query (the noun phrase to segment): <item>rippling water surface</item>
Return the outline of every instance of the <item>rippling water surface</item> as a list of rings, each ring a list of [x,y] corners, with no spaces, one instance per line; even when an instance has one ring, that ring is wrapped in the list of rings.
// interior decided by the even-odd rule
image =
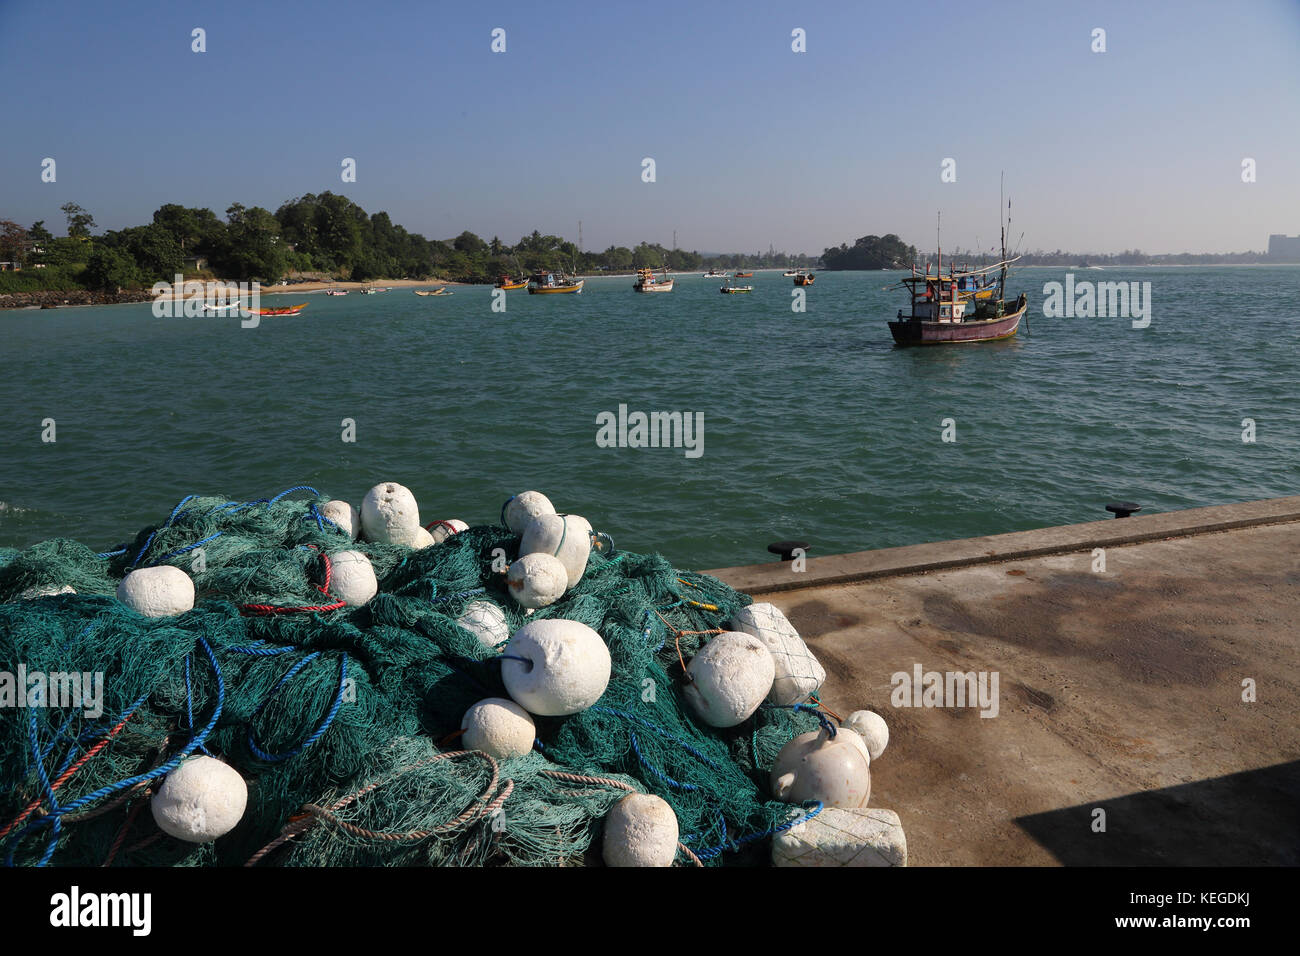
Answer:
[[[659,550],[680,566],[703,568],[768,560],[767,542],[795,536],[813,542],[813,556],[1104,518],[1107,499],[1131,498],[1150,512],[1300,493],[1300,269],[1281,267],[1075,270],[1076,280],[1152,282],[1151,327],[1136,331],[1128,318],[1043,318],[1043,286],[1068,270],[1026,269],[1013,274],[1010,291],[1030,294],[1029,333],[1001,343],[902,350],[893,347],[885,322],[904,304],[892,273],[822,273],[807,291],[807,312],[791,312],[791,282],[777,273],[758,273],[751,296],[720,296],[714,279],[681,276],[671,295],[637,296],[629,278],[591,279],[580,296],[509,295],[506,313],[492,313],[490,288],[457,288],[454,297],[420,298],[403,289],[371,296],[267,298],[264,305],[307,300],[305,313],[244,330],[236,319],[155,319],[148,305],[0,313],[0,545],[21,547],[57,535],[108,548],[162,517],[191,492],[255,499],[301,483],[355,503],[378,480],[398,480],[415,491],[423,517],[489,521],[509,494],[534,487],[635,551]],[[599,448],[596,416],[622,404],[631,410],[704,413],[703,456],[687,459],[683,449]],[[341,441],[343,418],[356,421],[356,443]],[[945,418],[956,420],[956,443],[941,441]],[[1257,441],[1241,441],[1245,418],[1256,421]],[[46,418],[56,420],[56,442],[40,440]]]

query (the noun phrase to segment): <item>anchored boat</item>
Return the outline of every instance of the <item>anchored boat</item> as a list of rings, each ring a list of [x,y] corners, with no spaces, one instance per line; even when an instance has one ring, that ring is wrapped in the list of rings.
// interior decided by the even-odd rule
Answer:
[[[752,285],[737,286],[733,286],[729,277],[725,284],[720,288],[720,292],[724,294],[729,294],[748,293],[752,292]]]
[[[793,280],[795,286],[808,286],[814,283],[815,277],[812,272],[806,272],[800,271],[795,273]]]
[[[507,275],[501,275],[495,285],[495,288],[511,291],[526,288],[528,284],[528,279],[514,279]]]
[[[539,272],[533,275],[528,286],[528,294],[552,294],[581,293],[585,280],[573,278],[562,273],[550,272]]]
[[[648,268],[638,269],[638,277],[633,287],[635,291],[642,293],[671,292],[674,285],[674,280],[667,276],[666,270],[661,277],[656,278],[652,270]]]
[[[307,306],[306,302],[293,306],[264,309],[253,309],[249,310],[250,314],[255,314],[263,316],[280,316],[297,315]]]

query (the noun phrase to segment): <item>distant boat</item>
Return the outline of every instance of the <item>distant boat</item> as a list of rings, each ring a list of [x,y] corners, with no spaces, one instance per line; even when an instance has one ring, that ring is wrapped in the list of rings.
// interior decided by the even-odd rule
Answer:
[[[455,293],[444,288],[440,288],[435,290],[414,290],[414,293],[418,296],[432,296],[451,295]]]
[[[701,275],[707,278],[727,278],[727,273],[719,271],[715,269],[713,269]]]
[[[295,315],[301,312],[307,305],[307,303],[302,303],[297,305],[285,307],[264,309],[249,309],[250,314],[255,314],[263,316],[282,316]]]
[[[348,294],[348,290],[327,289],[324,294],[328,296],[344,296]]]
[[[215,305],[208,303],[204,304],[205,313],[219,314],[233,309],[236,310],[243,308],[243,302],[236,302],[223,305]]]
[[[795,286],[808,286],[814,283],[815,277],[813,273],[800,271],[795,273],[793,280]]]
[[[720,288],[720,292],[724,294],[729,294],[750,293],[753,287],[749,285],[741,286],[733,286],[729,278],[726,283]]]
[[[528,284],[528,279],[515,279],[506,275],[501,275],[494,287],[508,291],[526,288]]]
[[[666,270],[663,276],[657,279],[651,269],[638,269],[638,277],[633,287],[635,291],[643,293],[672,292],[674,284],[674,280],[666,275]]]
[[[370,295],[374,294],[377,290],[369,288],[361,289],[362,294]]]
[[[736,272],[735,275],[736,278],[749,277],[753,277],[754,273],[752,272]]]
[[[555,294],[580,293],[586,280],[578,279],[561,273],[544,271],[536,273],[531,277],[528,289],[529,294]]]
[[[783,277],[793,277],[799,274],[796,270],[788,270],[783,273]]]

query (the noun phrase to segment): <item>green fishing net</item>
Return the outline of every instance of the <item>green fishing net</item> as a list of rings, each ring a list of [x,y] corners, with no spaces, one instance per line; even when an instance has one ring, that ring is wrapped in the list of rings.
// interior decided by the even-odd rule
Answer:
[[[567,718],[538,717],[534,752],[503,761],[457,747],[464,711],[486,697],[506,697],[498,654],[456,621],[473,600],[498,604],[513,633],[527,618],[506,592],[504,568],[518,553],[519,539],[502,526],[477,526],[422,550],[352,540],[318,512],[325,498],[302,488],[257,502],[188,497],[164,521],[105,553],[66,539],[0,552],[0,675],[39,674],[103,675],[101,707],[61,706],[52,686],[40,700],[0,707],[0,855],[8,865],[578,865],[599,861],[601,819],[629,790],[657,794],[676,812],[683,846],[676,862],[711,865],[766,863],[771,832],[801,818],[806,809],[768,799],[768,771],[781,745],[818,724],[811,714],[765,707],[740,726],[722,731],[696,722],[682,695],[682,666],[710,632],[722,626],[750,599],[709,576],[678,570],[658,555],[593,547],[585,575],[562,599],[531,617],[579,620],[599,632],[612,653],[612,679],[597,705]],[[147,803],[167,772],[193,754],[211,755],[237,769],[248,785],[248,806],[236,829],[208,844],[186,843],[158,830]],[[175,617],[145,618],[116,600],[116,584],[132,569],[164,564],[182,568],[195,582],[196,607]],[[325,590],[327,554],[359,549],[373,562],[381,593],[361,607],[343,606]],[[76,593],[34,595],[68,586]]]

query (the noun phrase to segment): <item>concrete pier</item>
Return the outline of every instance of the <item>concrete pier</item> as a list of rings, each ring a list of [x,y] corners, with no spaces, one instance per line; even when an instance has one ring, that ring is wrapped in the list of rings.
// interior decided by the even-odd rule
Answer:
[[[890,725],[890,746],[873,766],[871,805],[896,811],[903,820],[911,865],[1219,865],[1300,864],[1300,502],[1300,496],[806,560],[806,571],[786,561],[707,572],[783,610],[828,670],[822,701],[842,717],[857,709],[875,709]],[[988,690],[997,676],[996,716],[983,717],[977,700],[962,706],[921,706],[895,675],[914,675],[920,672],[984,675]]]

